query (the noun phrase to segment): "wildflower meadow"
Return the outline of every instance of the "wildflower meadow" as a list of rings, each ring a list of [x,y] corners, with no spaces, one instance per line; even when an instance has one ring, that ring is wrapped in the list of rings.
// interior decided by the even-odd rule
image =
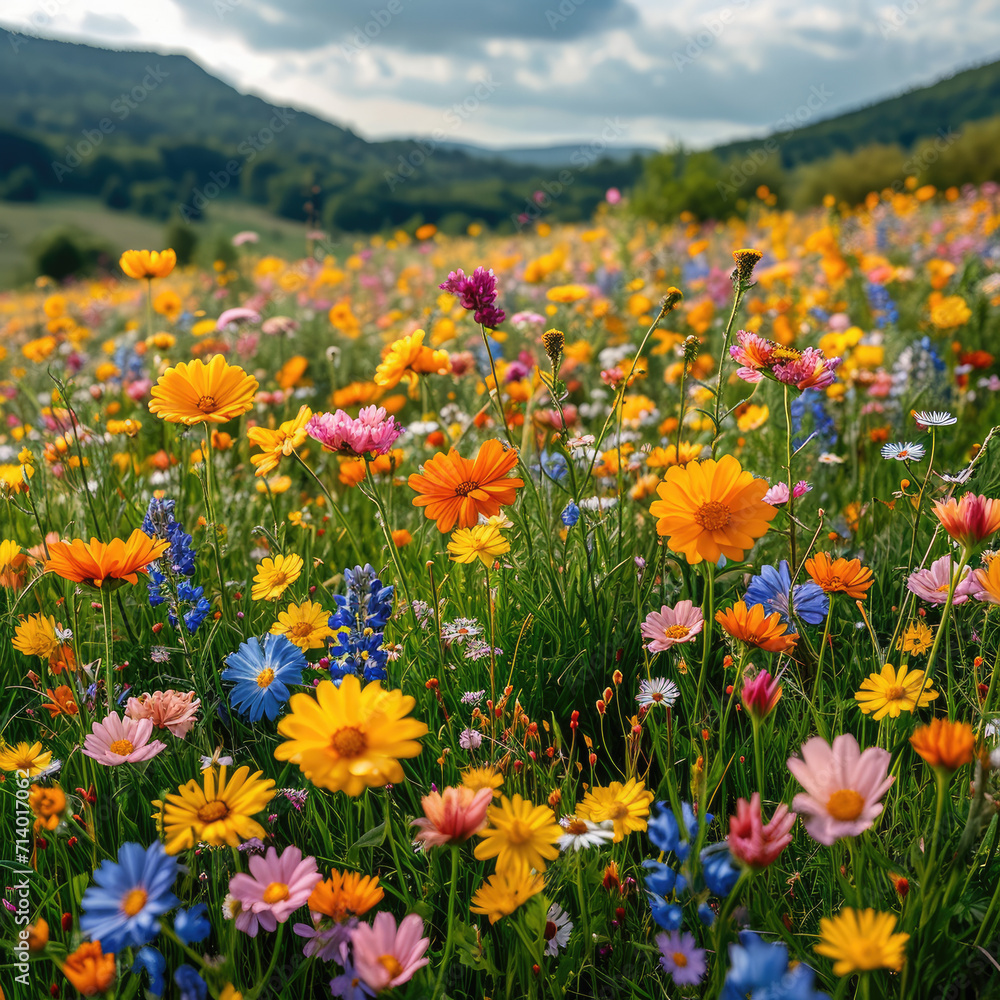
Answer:
[[[1000,996],[1000,617],[1000,365],[1000,217],[995,186],[943,191],[909,185],[851,208],[833,203],[797,215],[757,200],[744,220],[652,226],[615,193],[586,226],[531,225],[515,236],[443,236],[432,225],[284,260],[248,230],[211,269],[178,266],[172,247],[122,248],[116,277],[0,293],[0,542],[4,884],[2,987],[8,997],[215,998],[702,998],[792,1000]]]

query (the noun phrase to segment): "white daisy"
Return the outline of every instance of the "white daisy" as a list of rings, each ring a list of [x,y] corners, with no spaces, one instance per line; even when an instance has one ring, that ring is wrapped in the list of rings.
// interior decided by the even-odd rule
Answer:
[[[569,816],[560,820],[560,824],[567,831],[557,841],[560,850],[567,851],[571,849],[578,852],[583,849],[602,846],[613,841],[614,837],[614,820],[607,820],[598,823]]]
[[[919,461],[924,457],[925,449],[923,445],[908,442],[904,444],[887,444],[882,447],[881,454],[884,459],[902,461]]]
[[[648,680],[644,679],[640,681],[639,692],[636,697],[636,701],[642,706],[649,707],[659,704],[668,707],[672,707],[679,696],[679,689],[675,683],[663,677]]]
[[[819,457],[818,461],[823,464],[837,465],[842,464],[847,460],[842,457],[829,452],[824,452]]]
[[[945,411],[920,411],[913,414],[914,418],[918,426],[925,427],[940,427],[949,426],[957,423],[957,418]]]
[[[569,919],[568,914],[557,904],[553,902],[548,911],[544,935],[547,942],[545,952],[547,956],[556,956],[568,943],[569,937],[574,925]]]

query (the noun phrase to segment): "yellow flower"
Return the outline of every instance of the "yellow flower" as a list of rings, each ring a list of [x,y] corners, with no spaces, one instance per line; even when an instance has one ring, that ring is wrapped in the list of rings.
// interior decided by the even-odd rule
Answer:
[[[269,492],[276,495],[286,492],[291,488],[292,482],[291,478],[286,475],[281,475],[265,480],[258,480],[256,483],[256,492],[263,494]]]
[[[854,696],[864,714],[874,713],[873,720],[878,722],[887,715],[896,719],[902,711],[913,712],[917,707],[924,707],[937,698],[939,693],[933,690],[931,680],[925,681],[924,670],[908,670],[905,665],[896,670],[892,664],[886,663],[879,673],[873,673],[861,683],[861,688]],[[917,700],[919,694],[919,706]]]
[[[16,627],[12,643],[15,649],[27,656],[37,656],[46,660],[59,648],[59,641],[56,634],[54,617],[40,614],[32,614],[21,620]]]
[[[476,525],[471,528],[459,528],[454,531],[447,547],[452,560],[461,563],[473,563],[478,557],[487,568],[492,566],[495,557],[509,551],[510,547],[509,541],[504,537],[496,525],[487,523]]]
[[[302,693],[293,695],[289,703],[290,711],[278,724],[278,732],[287,739],[274,750],[275,759],[296,763],[307,779],[317,786],[358,796],[368,787],[403,782],[404,774],[399,760],[417,756],[421,749],[418,739],[427,734],[427,725],[408,716],[416,701],[398,690],[384,690],[377,680],[362,688],[357,676],[347,675],[338,689],[331,681],[322,681],[315,690],[316,697]]]
[[[405,378],[412,387],[416,384],[416,376],[420,373],[447,373],[450,368],[448,351],[436,350],[423,346],[425,331],[417,330],[412,334],[399,339],[393,342],[375,372],[374,380],[377,385],[384,388],[392,388]]]
[[[865,972],[883,968],[900,971],[905,959],[905,948],[910,935],[903,933],[894,933],[897,921],[895,915],[868,909],[861,911],[845,907],[837,916],[820,920],[820,943],[814,947],[815,953],[834,959],[834,975],[842,977],[858,972]]]
[[[15,494],[28,491],[28,480],[35,474],[32,465],[22,464],[0,464],[0,495],[7,493]]]
[[[896,644],[896,649],[915,655],[921,655],[927,651],[933,643],[933,633],[929,626],[921,619],[910,623]]]
[[[289,586],[297,580],[301,574],[304,565],[301,557],[295,553],[287,556],[279,555],[273,558],[268,557],[257,565],[251,595],[252,600],[278,600]]]
[[[498,871],[489,877],[477,890],[472,899],[471,912],[488,916],[491,925],[496,923],[501,918],[514,912],[529,899],[544,890],[544,877],[538,873],[525,877],[519,874],[513,876],[503,875]]]
[[[176,794],[168,794],[157,818],[162,824],[166,839],[166,852],[173,855],[200,842],[218,846],[226,844],[234,848],[247,839],[265,836],[265,829],[251,817],[262,811],[274,796],[274,780],[261,778],[261,770],[251,774],[248,766],[239,767],[227,782],[227,767],[223,764],[217,773],[213,766],[203,771],[203,787],[194,778],[180,788]]]
[[[566,284],[568,285],[555,286],[549,289],[546,296],[549,301],[566,304],[570,304],[581,300],[585,298],[590,294],[588,288],[582,285],[574,284]]]
[[[486,766],[470,768],[462,773],[462,785],[474,791],[490,787],[493,791],[493,797],[498,798],[501,794],[497,791],[503,784],[503,775],[496,771],[492,766]]]
[[[256,468],[255,476],[263,476],[273,472],[282,457],[291,457],[308,438],[305,426],[312,417],[312,410],[304,404],[292,420],[282,422],[276,430],[260,427],[250,428],[247,433],[249,443],[261,449],[261,453],[252,455],[251,462]]]
[[[201,423],[223,423],[240,416],[252,408],[259,382],[237,365],[228,365],[223,355],[217,355],[206,365],[200,358],[190,362],[181,362],[167,369],[152,388],[149,410],[168,422],[190,425]]]
[[[271,634],[283,634],[293,643],[303,650],[321,648],[326,645],[326,639],[333,633],[328,624],[330,615],[320,604],[307,600],[299,604],[291,603],[286,610],[280,613],[277,620],[270,630]]]
[[[556,821],[554,814],[549,806],[537,806],[516,793],[511,799],[502,796],[500,806],[489,806],[487,816],[490,825],[478,835],[484,839],[475,847],[475,858],[482,860],[497,857],[497,873],[521,879],[527,878],[531,869],[544,873],[547,860],[554,860],[559,854],[557,843],[564,831]]]
[[[962,297],[957,295],[942,297],[938,295],[932,294],[930,305],[931,322],[939,329],[952,329],[964,325],[972,316],[971,310]]]
[[[654,794],[646,789],[643,782],[630,779],[627,783],[611,782],[609,786],[594,786],[577,806],[577,817],[595,822],[610,820],[614,821],[614,842],[619,842],[632,831],[646,831],[649,811]]]
[[[176,255],[174,249],[167,249],[162,251],[137,250],[128,250],[123,253],[120,259],[120,266],[123,272],[128,276],[135,279],[150,278],[162,278],[168,276],[176,266]]]
[[[13,746],[0,742],[0,769],[10,772],[16,771],[27,777],[34,777],[50,766],[52,758],[52,752],[43,750],[42,744],[38,742],[31,744],[20,742]]]

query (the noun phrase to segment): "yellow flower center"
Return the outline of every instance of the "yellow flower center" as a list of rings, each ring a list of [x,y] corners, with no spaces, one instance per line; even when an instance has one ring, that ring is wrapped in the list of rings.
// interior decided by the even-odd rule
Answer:
[[[287,634],[291,637],[300,638],[306,638],[311,634],[312,630],[311,624],[303,621],[294,625],[289,628]]]
[[[859,939],[854,943],[852,958],[857,970],[874,970],[884,966],[886,957],[882,944],[878,941]]]
[[[271,582],[271,586],[274,590],[279,588],[283,589],[287,587],[289,582],[286,575],[283,571],[278,571],[273,576]]]
[[[683,968],[687,966],[689,962],[688,958],[684,953],[678,952],[673,952],[672,958],[675,965],[680,968]]]
[[[841,789],[834,792],[830,797],[827,804],[827,811],[834,819],[845,822],[856,820],[862,813],[865,803],[864,798],[856,791],[852,789]]]
[[[616,801],[609,807],[608,812],[609,817],[613,820],[618,821],[625,819],[628,815],[628,806],[622,802]]]
[[[940,593],[947,593],[950,587],[950,582],[947,582],[937,587],[935,592]]]
[[[135,749],[132,743],[127,739],[120,739],[111,743],[109,748],[110,752],[123,757],[132,753]]]
[[[146,892],[140,888],[135,888],[130,891],[122,902],[122,909],[125,914],[130,917],[134,916],[142,910],[146,903],[148,897]]]
[[[884,695],[885,701],[894,701],[902,699],[906,693],[905,688],[899,685],[893,685],[885,689]]]
[[[530,826],[519,819],[515,819],[510,825],[508,829],[508,841],[514,845],[520,845],[529,842],[532,838],[532,829]]]
[[[336,731],[331,738],[332,749],[342,758],[354,758],[360,756],[367,748],[367,740],[365,734],[358,727],[345,727]]]
[[[665,630],[665,638],[679,639],[688,635],[690,631],[690,628],[681,624],[674,624]]]
[[[466,497],[473,491],[479,488],[478,482],[474,481],[466,481],[459,484],[455,487],[455,494],[461,496]]]
[[[228,816],[230,811],[226,803],[220,800],[213,800],[208,802],[198,810],[197,815],[200,820],[205,823],[215,822]]]
[[[290,895],[288,884],[277,882],[273,882],[268,885],[263,894],[262,898],[265,903],[271,904],[283,901]]]
[[[709,501],[702,504],[694,514],[695,520],[706,530],[716,530],[724,528],[729,524],[732,518],[732,511],[728,505],[718,501]]]
[[[215,398],[210,395],[205,395],[200,397],[196,405],[198,409],[204,413],[213,413],[217,408],[217,404]]]
[[[269,687],[274,680],[275,673],[272,668],[267,667],[260,671],[257,676],[256,680],[257,686],[263,689]]]
[[[402,966],[396,957],[390,954],[385,954],[379,957],[378,962],[389,974],[393,979],[397,978],[404,971]]]

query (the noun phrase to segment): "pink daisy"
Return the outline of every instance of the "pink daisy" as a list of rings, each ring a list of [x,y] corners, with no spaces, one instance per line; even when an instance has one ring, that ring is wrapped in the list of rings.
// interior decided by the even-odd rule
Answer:
[[[149,760],[166,748],[166,744],[158,740],[150,741],[154,723],[149,719],[136,720],[126,717],[121,719],[116,712],[112,712],[101,722],[92,723],[92,733],[85,736],[83,753],[106,766],[112,766]]]
[[[891,755],[882,748],[868,748],[863,753],[853,735],[845,734],[835,738],[832,746],[820,737],[813,737],[802,746],[802,758],[789,758],[787,767],[806,791],[794,796],[792,808],[802,816],[807,833],[815,840],[825,846],[830,846],[841,837],[858,835],[870,827],[883,809],[880,800],[895,779],[887,774]]]
[[[492,802],[492,788],[484,788],[477,791],[460,786],[444,788],[443,792],[434,791],[422,798],[421,802],[425,815],[412,821],[420,829],[413,838],[427,847],[462,844],[469,839],[486,825],[488,808]]]
[[[197,711],[201,703],[193,691],[184,693],[170,689],[142,694],[137,698],[130,697],[124,714],[134,720],[151,719],[155,728],[169,730],[173,736],[183,739],[195,724]]]
[[[743,798],[738,799],[736,815],[730,818],[730,831],[727,839],[731,855],[754,869],[764,869],[774,862],[781,852],[792,840],[791,830],[797,815],[789,810],[786,804],[779,804],[769,823],[764,824],[761,809],[760,793],[754,792],[749,803]]]
[[[305,904],[317,883],[322,879],[314,857],[303,858],[301,851],[293,846],[288,846],[279,857],[274,847],[269,847],[265,855],[252,855],[249,860],[250,874],[238,873],[231,878],[229,892],[240,903],[240,910],[235,919],[237,928],[252,937],[257,937],[258,926],[269,932],[274,931],[278,923],[285,923],[294,911]]]
[[[663,652],[676,644],[690,642],[703,630],[704,618],[701,610],[690,601],[679,601],[673,608],[664,605],[659,612],[650,612],[640,627],[642,637],[650,640],[648,648],[651,653]]]
[[[927,568],[916,571],[909,576],[907,586],[910,591],[926,602],[937,605],[945,604],[955,566],[950,555],[943,555]],[[962,604],[977,594],[978,586],[968,567],[965,567],[961,581],[956,586],[953,601],[954,605]]]
[[[411,914],[403,919],[397,928],[395,918],[384,910],[376,914],[372,926],[362,922],[354,930],[352,938],[355,971],[372,992],[378,993],[385,989],[394,988],[410,980],[417,970],[429,963],[429,958],[423,957],[430,944],[429,938],[423,936],[424,925],[420,915]]]
[[[361,410],[357,419],[339,409],[334,413],[323,413],[314,415],[306,426],[307,433],[322,444],[325,450],[356,456],[373,453],[381,455],[388,453],[403,429],[384,408],[372,405]]]

